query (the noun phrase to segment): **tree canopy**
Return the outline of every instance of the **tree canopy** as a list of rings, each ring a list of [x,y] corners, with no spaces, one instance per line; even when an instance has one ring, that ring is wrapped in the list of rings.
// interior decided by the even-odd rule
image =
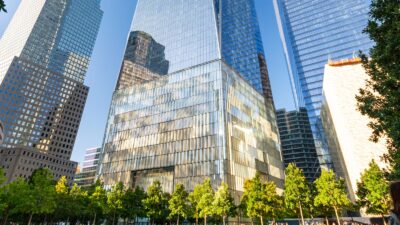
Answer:
[[[180,218],[185,218],[189,216],[190,210],[188,203],[188,193],[185,189],[183,185],[184,184],[177,184],[174,191],[171,196],[169,202],[170,216],[177,219],[177,223],[175,224],[179,225]]]
[[[225,222],[228,217],[229,216],[233,216],[235,213],[235,207],[234,200],[230,192],[229,193],[229,188],[227,184],[223,181],[215,194],[215,197],[213,203],[214,213],[219,216],[223,217],[223,225],[225,225]]]
[[[211,180],[208,178],[204,180],[203,184],[200,185],[201,196],[198,203],[199,215],[199,216],[204,218],[204,224],[206,225],[207,223],[207,217],[213,214],[213,208],[212,204],[214,199],[214,191],[211,185]]]
[[[338,224],[340,225],[340,221],[339,216],[340,212],[344,207],[348,207],[351,203],[347,196],[347,192],[344,184],[344,180],[341,178],[337,179],[333,171],[332,170],[326,171],[328,170],[322,170],[321,176],[315,181],[315,185],[317,193],[315,197],[314,202],[315,206],[329,208],[334,209]]]
[[[107,193],[107,205],[110,210],[112,213],[112,224],[116,223],[115,222],[116,216],[120,215],[123,209],[124,188],[124,185],[120,182],[112,188],[110,192]]]
[[[387,143],[389,151],[385,156],[391,167],[391,172],[389,177],[392,179],[400,179],[400,173],[400,91],[400,28],[400,7],[399,0],[372,0],[370,8],[370,18],[365,31],[375,43],[374,47],[370,51],[369,55],[361,54],[362,62],[368,76],[366,87],[361,89],[357,97],[358,103],[358,107],[362,114],[369,116],[371,119],[369,125],[373,130],[371,140],[376,142],[383,137],[387,138]]]
[[[147,215],[146,214],[143,207],[142,202],[146,197],[146,192],[140,187],[133,188],[135,189],[130,188],[126,190],[123,200],[123,204],[124,208],[122,212],[122,217],[127,219],[129,220],[133,219],[135,220],[139,217],[144,217]]]
[[[148,187],[147,193],[147,197],[142,201],[147,217],[151,220],[151,224],[154,224],[155,220],[162,220],[166,218],[169,214],[168,204],[169,198],[168,194],[164,192],[163,192],[160,181],[154,181],[151,186]]]
[[[297,168],[295,164],[291,163],[285,170],[286,177],[285,179],[284,200],[286,208],[298,214],[301,219],[303,225],[304,225],[303,209],[305,206],[309,208],[309,206],[311,203],[310,190],[309,185],[306,179],[302,170]]]
[[[364,207],[366,211],[366,213],[371,214],[381,215],[385,225],[386,223],[384,216],[389,212],[390,208],[389,184],[385,178],[383,171],[379,167],[375,161],[370,161],[369,168],[364,171],[361,175],[360,181],[357,184],[358,189],[356,193],[359,199],[358,202],[359,206]]]
[[[278,217],[282,202],[276,191],[276,185],[272,182],[263,182],[260,175],[256,174],[254,178],[250,180],[246,180],[244,186],[244,193],[242,197],[242,201],[246,211],[247,216],[251,218],[259,218],[262,225],[264,225],[264,219],[269,219],[274,220]]]

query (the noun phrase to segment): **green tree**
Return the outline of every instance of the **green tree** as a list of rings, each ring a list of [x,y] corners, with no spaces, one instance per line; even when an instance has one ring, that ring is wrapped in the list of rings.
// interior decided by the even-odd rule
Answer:
[[[123,199],[123,203],[124,209],[122,213],[123,219],[124,217],[126,221],[134,219],[136,221],[138,217],[144,217],[147,215],[146,214],[143,207],[142,202],[146,197],[146,194],[144,190],[140,187],[135,187],[137,188],[133,189],[130,188],[126,191]]]
[[[286,177],[285,179],[284,200],[286,208],[297,213],[301,219],[301,223],[304,225],[303,206],[310,204],[310,196],[309,185],[301,169],[297,168],[295,164],[291,163],[285,170]]]
[[[3,225],[9,224],[8,223],[8,218],[10,214],[22,214],[26,213],[25,211],[27,203],[26,201],[30,196],[30,191],[28,183],[23,179],[21,178],[17,178],[17,179],[10,183],[4,186],[3,193],[4,193],[3,198],[4,209],[2,214],[3,220]]]
[[[337,179],[333,171],[322,170],[321,176],[315,181],[315,185],[317,194],[314,200],[314,205],[317,207],[323,207],[334,210],[337,220],[338,224],[340,225],[339,213],[344,207],[348,207],[351,203],[347,196],[347,194],[343,179]]]
[[[107,204],[112,214],[112,224],[114,225],[116,217],[116,216],[120,215],[120,213],[123,208],[123,200],[125,192],[123,183],[121,182],[118,183],[112,187],[111,191],[107,193]]]
[[[372,0],[370,8],[370,18],[366,29],[364,30],[375,43],[375,45],[370,51],[369,57],[363,53],[361,56],[363,65],[369,77],[365,88],[361,89],[357,97],[359,109],[363,115],[368,115],[371,119],[369,125],[373,130],[371,140],[376,142],[382,137],[386,138],[389,151],[385,157],[390,164],[392,168],[389,178],[394,179],[400,179],[400,173],[400,95],[400,38],[400,5],[398,0]]]
[[[199,203],[202,196],[202,186],[201,184],[197,184],[194,189],[193,192],[189,193],[188,199],[190,203],[190,206],[192,214],[195,219],[195,224],[198,225],[199,215],[199,211],[200,211],[198,203]]]
[[[265,214],[267,219],[275,221],[280,215],[280,211],[282,208],[283,203],[282,198],[278,195],[276,190],[277,188],[274,182],[270,181],[268,181],[264,183],[264,191],[263,196],[265,203]]]
[[[360,181],[357,184],[358,189],[356,193],[359,199],[357,202],[360,207],[365,207],[368,214],[374,214],[381,215],[384,223],[386,225],[385,216],[390,210],[390,206],[389,185],[385,177],[383,172],[374,160],[369,163],[369,168],[365,170],[361,175]]]
[[[179,225],[180,217],[185,218],[187,217],[189,213],[188,196],[189,195],[185,188],[182,184],[177,184],[174,191],[171,196],[170,200],[169,201],[170,216],[174,218],[175,216],[177,219],[177,225]]]
[[[152,225],[153,223],[154,225],[155,220],[161,220],[165,219],[164,216],[169,214],[168,203],[168,196],[167,194],[163,192],[161,185],[159,181],[154,181],[150,187],[149,185],[147,192],[147,196],[142,202],[147,216],[150,220]]]
[[[3,168],[0,168],[0,187],[4,186],[7,179],[5,175],[5,170],[4,172]]]
[[[248,217],[253,218],[259,218],[262,225],[264,225],[264,219],[266,218],[275,220],[279,215],[279,211],[282,207],[281,206],[282,202],[276,191],[276,185],[272,182],[263,182],[259,174],[257,174],[253,179],[245,181],[244,190],[242,201],[246,208],[246,213]]]
[[[213,209],[215,214],[222,217],[223,221],[223,225],[225,225],[225,222],[228,217],[229,216],[233,216],[235,212],[235,207],[234,200],[230,192],[229,191],[228,185],[224,182],[223,181],[215,194],[215,197],[213,203]]]
[[[6,8],[5,10],[6,4],[5,6],[4,0],[0,0],[0,13],[2,11],[7,12]]]
[[[87,214],[87,209],[89,202],[88,193],[85,191],[75,183],[71,189],[69,193],[69,198],[71,202],[68,204],[71,204],[74,208],[71,215],[73,222],[82,221],[82,219],[86,218]]]
[[[5,188],[5,184],[4,186],[6,179],[4,169],[0,168],[0,215],[2,215],[7,207],[6,199]]]
[[[263,183],[259,174],[257,174],[254,178],[250,180],[246,180],[244,184],[244,192],[242,198],[242,203],[245,207],[245,211],[247,216],[250,218],[260,218],[261,222],[262,225],[263,225],[264,210],[263,210],[265,207],[264,202],[261,196],[263,195]]]
[[[69,197],[69,187],[67,183],[67,180],[65,176],[62,176],[58,181],[55,186],[55,199],[57,203],[56,206],[55,210],[53,214],[55,219],[60,220],[67,218],[67,220],[68,220],[71,213],[74,209],[74,205],[71,205],[71,200]]]
[[[214,199],[214,191],[212,188],[211,184],[211,180],[208,178],[204,180],[204,181],[201,185],[201,197],[197,205],[199,214],[199,218],[200,217],[204,218],[204,225],[208,224],[207,223],[207,217],[213,214],[213,208],[212,204]]]
[[[49,169],[45,168],[41,168],[34,171],[29,181],[29,193],[25,200],[25,204],[21,204],[20,210],[25,213],[29,214],[29,218],[28,225],[30,225],[32,221],[33,215],[43,215],[43,214],[47,215],[53,213],[56,207],[55,194],[54,184],[53,180],[54,178],[52,173]]]
[[[88,198],[89,202],[87,210],[88,210],[89,214],[93,217],[92,224],[96,225],[96,220],[99,215],[103,215],[104,212],[106,208],[107,200],[107,194],[105,190],[103,188],[102,184],[96,182],[96,183],[92,192],[89,196]]]

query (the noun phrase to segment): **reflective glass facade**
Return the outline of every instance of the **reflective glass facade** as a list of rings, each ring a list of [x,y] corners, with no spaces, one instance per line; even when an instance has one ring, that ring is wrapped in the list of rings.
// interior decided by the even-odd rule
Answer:
[[[216,18],[214,4],[214,0],[139,0],[137,3],[132,30],[146,33],[152,37],[155,41],[165,47],[165,51],[160,54],[165,54],[165,58],[169,61],[169,65],[168,74],[203,63],[220,58],[220,54]]]
[[[330,58],[333,60],[346,58],[350,58],[361,50],[365,52],[369,51],[373,44],[366,34],[362,33],[367,24],[370,0],[274,0],[275,9],[279,27],[288,65],[293,92],[297,106],[303,106],[307,109],[317,149],[320,156],[321,165],[330,164],[329,152],[323,142],[324,136],[319,118],[322,99],[322,83],[324,71],[324,66]]]
[[[211,177],[215,188],[224,180],[238,195],[243,189],[244,180],[255,175],[257,170],[276,183],[279,188],[283,189],[283,166],[274,109],[270,103],[266,103],[264,97],[251,86],[237,73],[222,61],[216,60],[167,75],[157,79],[116,91],[113,96],[103,148],[103,157],[99,173],[106,185],[112,185],[121,180],[127,185],[137,185],[146,187],[155,179],[161,180],[165,190],[172,191],[174,184],[181,183],[191,190],[206,177]]]
[[[120,181],[127,185],[147,187],[155,180],[160,180],[166,191],[172,191],[175,184],[182,183],[190,190],[206,177],[210,177],[215,188],[223,181],[227,182],[237,198],[243,188],[244,179],[254,176],[257,170],[271,180],[275,181],[281,190],[283,186],[283,169],[275,113],[258,23],[253,0],[138,0],[134,20],[117,85],[113,97],[103,145],[102,163],[98,173],[108,187]]]
[[[84,78],[103,14],[99,0],[23,0],[20,5],[0,41],[0,119],[4,126],[4,139],[0,147],[6,149],[20,149],[21,153],[25,151],[34,152],[35,160],[31,161],[34,166],[23,175],[28,177],[34,168],[47,167],[58,171],[58,175],[65,172],[72,181],[76,163],[70,160],[89,88],[83,84]],[[14,160],[15,164],[11,167],[3,165],[12,180],[21,175],[17,172],[23,161]],[[56,164],[61,167],[53,168]]]
[[[103,12],[100,8],[100,3],[96,0],[81,1],[75,0],[42,0],[38,1],[32,0],[25,0],[19,7],[3,36],[0,43],[2,47],[0,51],[0,78],[4,77],[14,57],[20,57],[25,59],[75,80],[78,82],[83,83],[102,17]]]
[[[146,33],[166,49],[161,54],[169,63],[168,74],[173,72],[218,59],[222,59],[245,78],[256,90],[265,95],[268,100],[272,102],[272,95],[264,52],[255,6],[253,0],[148,0],[138,0],[132,30]]]
[[[257,91],[264,94],[269,101],[272,101],[272,93],[269,80],[267,67],[260,30],[255,7],[253,0],[216,0],[215,2],[217,10],[217,16],[219,19],[222,55],[223,60],[242,75]]]

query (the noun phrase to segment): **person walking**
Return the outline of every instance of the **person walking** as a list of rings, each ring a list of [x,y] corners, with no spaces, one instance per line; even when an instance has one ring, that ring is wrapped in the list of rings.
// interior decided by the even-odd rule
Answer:
[[[390,193],[393,203],[393,208],[391,213],[389,217],[389,225],[400,225],[400,185],[400,181],[397,181],[390,184]]]

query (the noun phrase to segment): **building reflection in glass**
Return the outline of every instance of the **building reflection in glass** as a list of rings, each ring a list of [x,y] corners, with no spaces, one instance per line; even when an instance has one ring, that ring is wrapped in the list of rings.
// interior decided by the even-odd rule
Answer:
[[[155,79],[161,75],[165,75],[168,73],[169,63],[165,58],[165,54],[164,53],[165,47],[154,40],[151,36],[144,32],[138,31],[134,31],[130,33],[127,45],[125,54],[120,73],[116,89],[124,89],[136,84]]]

